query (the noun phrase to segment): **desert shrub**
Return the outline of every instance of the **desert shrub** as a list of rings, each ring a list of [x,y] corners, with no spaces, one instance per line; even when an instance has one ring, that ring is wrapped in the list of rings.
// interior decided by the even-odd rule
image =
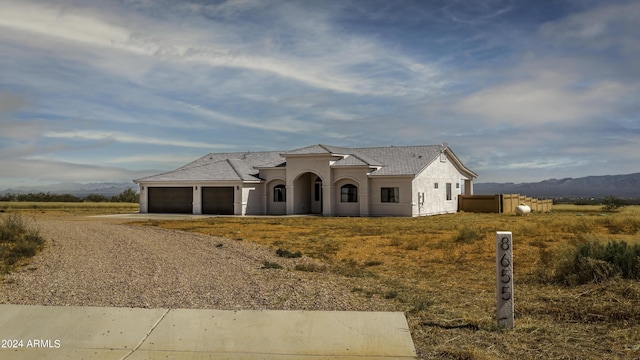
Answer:
[[[619,210],[623,208],[624,206],[624,201],[621,199],[617,198],[613,196],[608,196],[603,199],[602,207],[602,211],[610,212],[614,212]]]
[[[5,273],[10,271],[12,265],[16,264],[21,259],[34,256],[37,252],[44,244],[44,240],[40,234],[38,229],[29,225],[20,214],[14,213],[3,217],[0,223],[0,273]]]
[[[457,234],[454,238],[454,242],[459,243],[471,243],[481,239],[484,235],[482,232],[472,227],[464,225],[466,226],[460,227]]]
[[[542,269],[541,273],[544,281],[559,283],[572,286],[584,284],[592,282],[597,283],[619,276],[628,279],[640,280],[640,245],[629,245],[623,241],[610,241],[605,244],[598,241],[593,240],[578,244],[572,248],[566,249],[557,253],[555,258],[550,250],[543,250],[540,264],[542,268],[552,266],[551,271]]]
[[[368,267],[372,266],[376,266],[383,265],[384,263],[383,261],[379,260],[369,260],[364,262],[364,266]]]
[[[390,300],[388,299],[393,299],[397,298],[398,294],[398,291],[394,290],[390,290],[384,293],[384,298]]]
[[[302,256],[302,253],[298,251],[294,252],[284,249],[278,249],[277,248],[276,253],[279,257],[288,258],[298,258]]]

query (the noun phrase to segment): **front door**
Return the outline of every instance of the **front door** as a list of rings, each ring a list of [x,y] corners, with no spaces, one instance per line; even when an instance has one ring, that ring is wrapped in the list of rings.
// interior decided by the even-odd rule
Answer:
[[[322,214],[323,208],[322,180],[318,177],[315,181],[314,183],[313,190],[313,194],[312,209],[311,213],[316,214]]]

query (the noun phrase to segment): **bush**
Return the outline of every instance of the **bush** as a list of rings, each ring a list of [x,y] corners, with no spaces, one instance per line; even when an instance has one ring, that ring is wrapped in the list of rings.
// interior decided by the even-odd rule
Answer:
[[[454,242],[459,243],[472,243],[476,241],[481,239],[484,235],[482,232],[471,227],[467,226],[462,226],[458,231],[458,233],[454,239]]]
[[[21,259],[34,256],[37,252],[44,244],[44,240],[39,233],[38,229],[29,226],[25,220],[18,214],[11,214],[4,217],[0,223],[0,274],[9,272],[12,266],[16,264]]]
[[[111,198],[111,202],[120,202],[135,203],[139,202],[140,196],[133,188],[128,188],[119,194],[112,197]]]
[[[557,257],[557,261],[551,275],[546,277],[546,281],[561,283],[572,286],[584,284],[592,282],[596,283],[605,281],[611,278],[619,276],[626,279],[640,280],[640,245],[629,246],[625,241],[610,241],[605,244],[597,241],[589,241],[578,245],[573,248],[560,253]],[[549,259],[544,259],[551,253],[546,251],[540,262],[543,267],[549,265]]]
[[[603,199],[602,211],[610,212],[614,212],[619,210],[623,208],[624,202],[624,201],[620,199],[613,196],[608,196]]]
[[[279,257],[288,258],[298,258],[302,256],[301,252],[297,251],[296,252],[292,252],[288,250],[284,249],[278,249],[277,248],[276,253]]]

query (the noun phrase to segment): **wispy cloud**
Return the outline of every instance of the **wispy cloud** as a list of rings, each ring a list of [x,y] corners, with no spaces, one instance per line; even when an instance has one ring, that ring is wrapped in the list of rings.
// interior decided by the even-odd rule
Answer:
[[[139,136],[109,131],[77,130],[79,131],[53,131],[43,134],[45,137],[84,141],[91,140],[106,141],[110,141],[122,143],[158,145],[197,148],[209,149],[222,148],[227,148],[228,146],[222,145],[218,145],[207,142],[199,142],[184,140],[180,140],[161,138]]]
[[[284,149],[316,143],[333,143],[347,147],[449,142],[470,168],[498,168],[507,177],[546,177],[555,171],[582,174],[628,171],[640,166],[636,156],[640,85],[640,6],[636,1],[525,3],[510,0],[464,1],[358,1],[287,2],[266,0],[186,1],[105,0],[101,2],[25,0],[0,0],[0,155],[14,159],[1,169],[21,168],[25,174],[36,176],[29,166],[46,166],[49,171],[97,163],[95,177],[105,174],[100,166],[130,174],[144,167],[145,160],[154,166],[161,153],[167,160],[166,171],[178,162],[210,151]],[[489,170],[480,176],[495,176]]]

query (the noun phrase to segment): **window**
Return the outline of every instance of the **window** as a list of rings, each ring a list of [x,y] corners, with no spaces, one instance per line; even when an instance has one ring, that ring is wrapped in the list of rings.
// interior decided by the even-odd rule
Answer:
[[[434,189],[438,189],[439,187],[439,183],[435,182],[437,183],[434,183]]]
[[[358,201],[357,196],[357,188],[355,185],[351,184],[346,184],[341,187],[341,202],[356,202]]]
[[[274,197],[273,201],[276,202],[286,202],[286,189],[285,185],[280,184],[282,185],[276,185],[274,188]]]
[[[397,187],[384,187],[382,188],[381,189],[381,202],[395,203],[399,203],[399,188]]]
[[[452,184],[450,183],[446,183],[446,200],[452,200]]]
[[[456,189],[459,189],[460,187],[460,183],[456,183]]]

